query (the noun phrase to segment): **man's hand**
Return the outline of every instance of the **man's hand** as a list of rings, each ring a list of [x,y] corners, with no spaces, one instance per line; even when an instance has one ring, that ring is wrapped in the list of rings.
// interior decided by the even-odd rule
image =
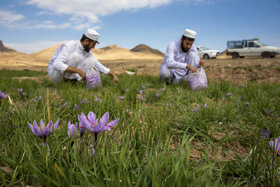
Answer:
[[[193,74],[194,71],[195,73],[197,69],[194,67],[188,64],[187,64],[186,68],[190,70]]]
[[[204,66],[204,61],[202,60],[200,60],[199,67]]]
[[[68,66],[68,68],[64,71],[67,72],[73,73],[77,73],[84,79],[86,79],[86,73],[81,70],[81,69],[70,66]]]
[[[77,68],[78,69],[78,73],[82,78],[83,79],[85,80],[86,78],[86,73],[81,70]]]
[[[114,80],[115,83],[119,83],[119,80],[117,76],[113,73],[109,72],[108,75],[112,76]]]

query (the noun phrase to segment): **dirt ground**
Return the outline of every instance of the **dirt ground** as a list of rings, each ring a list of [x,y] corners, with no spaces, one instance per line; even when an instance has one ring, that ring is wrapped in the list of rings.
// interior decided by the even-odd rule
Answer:
[[[255,57],[239,59],[233,59],[229,58],[221,59],[213,59],[205,60],[205,70],[208,77],[211,81],[226,80],[238,84],[245,84],[248,82],[253,81],[259,83],[265,83],[263,82],[273,83],[275,82],[280,83],[280,57],[279,55],[275,58],[265,58]],[[109,61],[101,60],[101,62],[108,67],[114,72],[118,74],[126,73],[126,71],[136,71],[135,75],[150,75],[157,76],[159,75],[160,67],[162,60],[113,60]],[[45,66],[40,64],[40,66],[23,65],[13,66],[6,65],[0,64],[0,69],[13,70],[26,70],[47,71],[47,61]]]

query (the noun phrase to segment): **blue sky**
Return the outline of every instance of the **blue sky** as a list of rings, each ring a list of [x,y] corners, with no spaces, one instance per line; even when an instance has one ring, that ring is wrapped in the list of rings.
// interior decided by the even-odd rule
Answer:
[[[262,42],[266,44],[280,47],[280,0],[78,0],[0,0],[0,38],[5,45],[13,48],[21,52],[30,53],[35,52],[53,46],[62,41],[69,40],[79,40],[86,29],[90,27],[96,28],[100,35],[100,47],[116,44],[121,47],[130,49],[139,44],[143,43],[160,50],[164,52],[168,43],[171,41],[179,39],[183,33],[185,28],[189,28],[197,31],[197,36],[195,44],[205,46],[212,49],[226,50],[226,40],[236,40],[247,39],[258,37]]]

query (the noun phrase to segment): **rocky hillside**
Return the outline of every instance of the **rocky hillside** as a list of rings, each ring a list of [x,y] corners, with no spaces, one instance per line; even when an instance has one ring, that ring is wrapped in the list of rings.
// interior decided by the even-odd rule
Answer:
[[[154,49],[144,44],[139,44],[141,45],[138,45],[129,51],[144,53],[150,53],[158,55],[163,57],[164,55],[165,54],[160,51],[156,49]]]
[[[2,41],[0,39],[0,52],[15,52],[15,50],[7,47],[5,46],[4,45]]]

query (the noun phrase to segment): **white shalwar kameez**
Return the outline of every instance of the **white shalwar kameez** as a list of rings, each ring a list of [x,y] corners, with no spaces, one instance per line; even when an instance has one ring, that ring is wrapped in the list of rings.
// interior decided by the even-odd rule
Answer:
[[[187,75],[189,71],[186,67],[187,65],[188,64],[195,67],[196,68],[198,68],[200,59],[198,53],[198,52],[194,44],[192,46],[189,50],[188,52],[183,52],[183,51],[181,47],[181,40],[177,40],[179,41],[174,41],[169,43],[167,47],[165,56],[164,60],[161,65],[160,73],[160,77],[161,79],[166,81],[169,83],[175,83],[175,84],[185,80]]]
[[[67,41],[59,46],[54,53],[48,64],[48,74],[53,81],[55,82],[59,82],[63,80],[64,78],[67,79],[73,79],[82,80],[82,77],[77,73],[73,73],[65,72],[69,65],[70,66],[81,69],[83,72],[87,73],[88,71],[92,71],[92,70],[97,72],[100,77],[99,72],[99,71],[105,74],[108,74],[110,70],[99,62],[93,55],[91,51],[90,52],[86,52],[82,46],[80,41]]]

